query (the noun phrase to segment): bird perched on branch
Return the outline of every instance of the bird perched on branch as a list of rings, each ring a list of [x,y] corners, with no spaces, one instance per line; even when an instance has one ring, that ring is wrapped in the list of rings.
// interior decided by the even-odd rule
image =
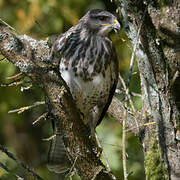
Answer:
[[[109,32],[113,30],[120,30],[120,25],[115,16],[107,11],[98,9],[94,9],[89,11],[81,18],[77,24],[72,27],[66,32],[59,36],[52,47],[51,56],[52,60],[57,53],[60,58],[59,70],[62,77],[68,86],[77,107],[83,115],[83,123],[88,126],[91,132],[91,136],[95,136],[95,128],[102,120],[110,104],[115,91],[118,79],[118,63],[115,51],[111,41],[108,37]],[[56,136],[52,141],[48,157],[48,168],[53,171],[60,173],[66,171],[69,167],[69,162],[65,152],[62,136],[60,135],[59,128],[55,125],[54,129]]]

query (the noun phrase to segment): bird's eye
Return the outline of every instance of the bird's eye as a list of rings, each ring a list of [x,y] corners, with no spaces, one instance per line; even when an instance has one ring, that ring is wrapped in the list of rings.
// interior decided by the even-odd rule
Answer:
[[[104,21],[108,18],[105,16],[99,16],[99,18],[98,16],[99,20]]]

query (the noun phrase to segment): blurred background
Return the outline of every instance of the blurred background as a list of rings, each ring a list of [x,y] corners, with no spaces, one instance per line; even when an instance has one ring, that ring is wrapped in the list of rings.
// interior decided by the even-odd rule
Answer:
[[[58,180],[58,175],[49,171],[46,166],[46,160],[50,142],[42,140],[51,136],[52,134],[51,122],[47,120],[33,125],[32,124],[38,117],[46,111],[45,106],[42,105],[30,110],[28,110],[21,114],[13,113],[9,115],[8,111],[22,107],[32,105],[35,101],[44,101],[44,95],[40,88],[34,85],[30,89],[28,84],[22,84],[17,86],[4,87],[0,87],[0,144],[4,145],[10,152],[14,153],[17,157],[35,170],[40,176],[46,180]],[[0,0],[0,18],[16,29],[21,34],[26,34],[37,39],[45,39],[49,36],[56,34],[59,34],[67,30],[79,20],[89,9],[96,8],[104,9],[114,13],[116,12],[116,6],[109,0],[104,1],[102,0]],[[110,116],[106,115],[105,119],[97,129],[99,137],[113,172],[116,175],[117,179],[123,179],[122,162],[122,126],[114,119]],[[130,133],[127,133],[127,163],[128,173],[131,173],[128,179],[131,180],[144,180],[145,178],[144,174],[143,153],[141,149],[141,145],[137,137]],[[123,78],[127,83],[127,79],[132,47],[127,38],[123,30],[117,35],[111,35],[111,38],[115,44],[120,64],[119,69]],[[9,180],[18,179],[12,174],[15,173],[29,180],[34,179],[20,166],[2,152],[0,150],[0,162],[6,165],[12,173],[8,173],[0,167],[0,180]],[[0,84],[6,84],[12,82],[6,78],[20,72],[11,64],[6,60],[0,61]],[[130,90],[140,94],[140,82],[136,61],[133,67],[133,75],[131,79]],[[133,97],[133,99],[136,109],[141,109],[141,98],[137,97]],[[76,175],[72,178],[76,180],[80,178]],[[26,83],[29,78],[25,78]],[[0,56],[0,60],[4,57]]]

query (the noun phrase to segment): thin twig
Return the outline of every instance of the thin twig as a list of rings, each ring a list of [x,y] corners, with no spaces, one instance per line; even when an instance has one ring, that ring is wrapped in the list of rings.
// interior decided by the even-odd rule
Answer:
[[[44,119],[45,120],[47,118],[48,114],[48,112],[46,112],[44,113],[35,120],[32,124],[33,125],[34,125],[38,122]]]
[[[0,21],[9,28],[14,31],[18,34],[19,34],[21,33],[7,23],[0,18]]]
[[[31,175],[39,180],[44,180],[42,178],[31,169],[29,168],[31,167],[29,167],[21,161],[18,159],[11,153],[3,146],[0,144],[0,150],[5,153],[8,157],[12,159],[18,164],[28,171]]]
[[[16,174],[11,172],[8,167],[7,167],[2,163],[0,161],[0,167],[4,169],[6,171],[14,176],[19,180],[23,180],[25,179]]]
[[[144,19],[146,12],[147,8],[146,6],[146,10],[144,12],[140,26],[137,33],[134,45],[132,54],[130,63],[128,79],[127,83],[127,87],[123,79],[119,73],[119,79],[120,79],[126,93],[126,95],[128,99],[130,104],[133,111],[134,113],[135,111],[135,109],[132,101],[131,98],[129,91],[130,80],[132,75],[132,71],[133,67],[135,54],[137,46],[137,45],[139,42],[139,36],[140,32]],[[128,178],[127,168],[126,159],[126,125],[127,115],[127,111],[123,112],[125,113],[123,123],[123,129],[122,146],[123,164],[124,180],[127,180]],[[135,121],[138,129],[139,129],[139,125],[135,117]],[[127,103],[126,101],[126,105],[127,107]]]
[[[119,78],[121,82],[125,92],[130,104],[133,111],[134,112],[135,112],[135,108],[132,101],[129,91],[129,89],[127,87],[125,82],[120,73],[119,74]]]
[[[73,173],[74,175],[73,170],[74,168],[78,157],[75,157],[75,159],[70,169],[68,175],[67,173],[66,177],[70,176],[68,177],[72,177]]]
[[[6,79],[10,80],[14,79],[13,80],[21,79],[23,74],[22,72],[19,73],[14,75],[6,78]]]
[[[151,122],[147,123],[142,123],[139,127],[147,126],[156,124],[156,122]],[[134,128],[130,128],[125,130],[126,132],[131,131],[137,128],[138,127],[132,127]]]
[[[21,107],[21,108],[8,111],[8,113],[16,113],[17,112],[19,114],[23,113],[25,111],[33,108],[40,105],[44,105],[45,103],[45,101],[40,101],[42,102],[35,102],[33,105],[29,106]]]
[[[25,87],[21,86],[20,91],[21,89],[21,93],[22,92],[26,90],[29,90],[33,85],[31,83],[30,85]]]
[[[102,151],[102,155],[107,167],[109,173],[111,170],[111,169],[107,158],[103,150]],[[101,147],[99,148],[103,149],[100,142],[98,137],[96,133],[95,132],[95,136],[98,147]]]
[[[138,93],[137,93],[130,91],[132,92],[129,92],[130,95],[136,97],[140,97],[141,99],[142,95]],[[124,94],[124,90],[118,89],[116,89],[115,92],[117,94]]]
[[[49,141],[53,140],[56,136],[56,134],[53,135],[47,138],[41,139],[44,141]]]
[[[140,25],[140,27],[137,34],[134,47],[133,50],[131,58],[129,72],[127,86],[126,85],[123,79],[119,73],[119,78],[122,84],[125,91],[125,92],[130,104],[133,111],[134,113],[135,111],[135,109],[132,101],[131,98],[129,91],[130,80],[132,75],[132,71],[134,60],[135,52],[137,47],[137,43],[139,39],[139,35],[141,27]],[[127,115],[127,111],[124,112],[123,127],[122,144],[122,150],[123,162],[123,166],[124,180],[128,180],[127,166],[126,161],[126,125]],[[136,120],[136,122],[138,128],[138,123]],[[127,103],[126,101],[126,105],[127,107]]]
[[[126,96],[128,99],[131,106],[133,112],[135,113],[136,111],[135,112],[135,107],[134,106],[129,92],[129,88],[127,88],[127,87],[124,80],[120,74],[119,72],[119,78],[123,86],[125,93],[126,91]],[[137,129],[139,130],[139,124],[137,120],[137,118],[135,115],[135,121]],[[126,106],[127,108],[127,104],[126,102]]]
[[[130,95],[136,97],[140,97],[141,99],[142,95],[134,92],[130,92]]]
[[[146,13],[147,7],[146,8],[144,12],[140,26],[138,30],[134,44],[133,50],[130,62],[129,71],[127,84],[127,88],[129,89],[130,81],[132,75],[132,71],[134,62],[135,53],[137,48],[137,44],[139,43],[139,36],[141,29],[144,19]]]
[[[123,166],[124,180],[127,180],[128,173],[127,172],[126,156],[126,130],[125,132],[126,128],[126,124],[127,116],[127,111],[124,111],[123,126],[122,142],[122,154],[123,162]]]
[[[122,148],[122,146],[116,144],[112,144],[107,142],[102,142],[102,144],[106,145],[113,146],[117,148]]]
[[[176,79],[180,76],[180,72],[178,71],[176,71],[173,77],[172,82],[173,83],[174,83]]]
[[[98,137],[96,133],[95,134],[96,141],[98,145],[98,148],[99,146],[102,150],[102,156],[104,161],[105,161],[108,172],[111,172],[110,163],[109,165],[108,158],[107,159],[106,154],[104,152]],[[115,180],[116,180],[116,178],[112,173],[111,175],[112,179]]]
[[[29,83],[29,81],[25,82],[27,81],[21,80],[19,81],[17,81],[5,84],[1,84],[0,87],[5,87],[18,86],[25,83]]]
[[[6,59],[5,57],[4,57],[0,59],[0,61],[2,61]]]

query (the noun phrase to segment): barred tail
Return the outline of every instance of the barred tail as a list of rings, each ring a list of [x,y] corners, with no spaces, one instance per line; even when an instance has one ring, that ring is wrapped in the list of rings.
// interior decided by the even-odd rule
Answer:
[[[47,166],[50,171],[53,171],[57,173],[63,173],[67,171],[70,167],[70,163],[68,157],[66,155],[65,149],[62,137],[61,135],[56,135],[54,139],[52,140],[49,151],[48,158],[48,164]]]

